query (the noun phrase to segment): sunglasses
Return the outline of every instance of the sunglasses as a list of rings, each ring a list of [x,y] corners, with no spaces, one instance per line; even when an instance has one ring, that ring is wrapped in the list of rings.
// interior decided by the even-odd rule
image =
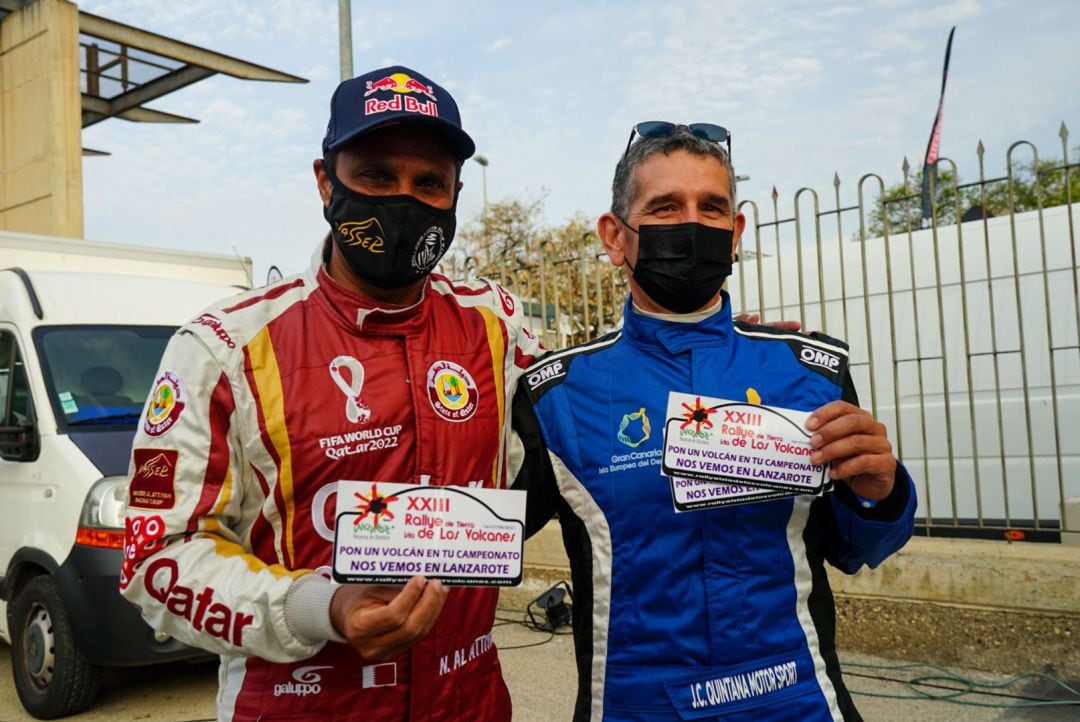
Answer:
[[[731,157],[731,133],[724,127],[708,123],[694,123],[683,125],[665,121],[645,121],[637,124],[632,128],[624,154],[624,158],[636,138],[649,138],[668,137],[674,134],[677,128],[686,127],[692,135],[705,140],[719,144],[726,144],[729,158]]]

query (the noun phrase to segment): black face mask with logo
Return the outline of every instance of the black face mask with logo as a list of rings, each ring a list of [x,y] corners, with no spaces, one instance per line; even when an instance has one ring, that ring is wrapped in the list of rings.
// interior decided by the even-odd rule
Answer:
[[[646,224],[634,229],[623,221],[624,225],[638,233],[637,266],[630,266],[634,279],[640,288],[654,301],[666,309],[676,313],[690,313],[704,306],[720,289],[732,270],[733,231],[692,222],[677,224]]]
[[[381,289],[394,290],[409,286],[430,274],[450,246],[456,230],[456,193],[453,207],[446,209],[437,208],[409,195],[373,196],[359,193],[344,186],[337,177],[329,163],[323,163],[332,185],[330,204],[324,208],[324,215],[330,226],[334,242],[351,269],[361,279]]]

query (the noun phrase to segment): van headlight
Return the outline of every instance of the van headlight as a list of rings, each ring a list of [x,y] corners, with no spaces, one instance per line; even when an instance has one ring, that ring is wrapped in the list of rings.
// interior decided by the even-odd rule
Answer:
[[[123,548],[123,533],[129,480],[123,476],[110,476],[98,480],[90,489],[85,498],[80,517],[76,540],[76,544],[95,547],[116,548]]]

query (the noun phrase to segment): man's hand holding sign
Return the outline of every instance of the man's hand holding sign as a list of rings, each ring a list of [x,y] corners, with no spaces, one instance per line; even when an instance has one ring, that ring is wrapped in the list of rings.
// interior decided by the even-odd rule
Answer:
[[[434,624],[446,600],[448,591],[438,579],[429,581],[418,575],[411,578],[404,586],[360,585],[345,584],[338,588],[332,599],[330,614],[334,626],[363,657],[375,660],[390,658],[404,652],[418,639],[426,635]]]
[[[857,496],[874,501],[886,498],[893,489],[896,472],[896,463],[885,425],[874,419],[869,412],[845,401],[829,402],[817,410],[807,419],[806,426],[813,434],[809,443],[817,450],[809,459],[816,464],[830,464],[830,479],[846,482]]]

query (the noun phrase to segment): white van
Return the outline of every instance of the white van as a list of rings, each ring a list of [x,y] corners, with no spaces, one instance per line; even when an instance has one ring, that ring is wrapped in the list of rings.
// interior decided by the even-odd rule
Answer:
[[[91,705],[99,692],[102,666],[137,665],[199,656],[203,653],[152,631],[118,592],[130,446],[164,348],[174,330],[205,306],[250,284],[250,263],[235,258],[0,234],[0,281],[0,637],[11,645],[15,686],[24,707],[37,718],[52,718],[74,713]],[[110,267],[111,273],[40,268],[92,268]],[[9,259],[38,268],[9,267]],[[216,283],[187,280],[210,275]]]

